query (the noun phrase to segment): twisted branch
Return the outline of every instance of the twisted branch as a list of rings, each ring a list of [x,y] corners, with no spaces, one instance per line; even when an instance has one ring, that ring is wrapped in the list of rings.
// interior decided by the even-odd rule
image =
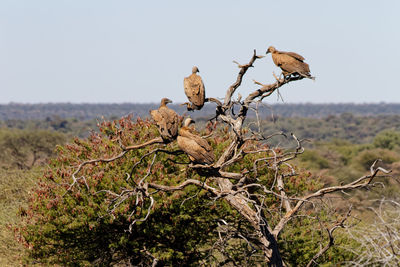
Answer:
[[[297,212],[304,203],[305,202],[311,199],[323,196],[323,195],[332,193],[340,191],[351,190],[368,187],[370,186],[373,179],[377,176],[379,172],[384,172],[382,173],[387,174],[391,172],[380,167],[375,168],[376,163],[380,160],[376,160],[371,166],[371,175],[366,175],[361,177],[356,180],[344,185],[328,187],[327,188],[323,188],[315,192],[305,196],[300,200],[296,203],[295,207],[289,210],[276,226],[273,231],[274,236],[278,236],[281,231],[287,223]]]

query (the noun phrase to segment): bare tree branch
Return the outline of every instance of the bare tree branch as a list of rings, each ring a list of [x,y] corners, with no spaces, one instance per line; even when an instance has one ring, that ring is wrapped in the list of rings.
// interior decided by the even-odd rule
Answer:
[[[285,215],[279,222],[276,226],[273,231],[274,236],[278,236],[280,232],[286,224],[291,218],[300,208],[304,203],[305,201],[310,199],[319,197],[328,194],[344,190],[352,190],[360,188],[364,188],[370,186],[371,181],[376,177],[379,172],[387,174],[391,172],[380,167],[373,169],[377,161],[375,161],[371,167],[371,174],[363,176],[356,180],[344,185],[338,186],[334,186],[320,189],[318,191],[305,196],[300,200],[296,203],[295,207],[285,214]]]
[[[167,192],[170,191],[176,191],[181,190],[187,186],[190,185],[195,185],[205,189],[206,190],[215,195],[219,195],[221,193],[218,190],[210,186],[209,186],[204,182],[202,182],[198,180],[193,179],[189,179],[187,180],[181,184],[176,186],[171,186],[161,185],[154,183],[148,183],[148,187],[158,190]]]
[[[226,110],[229,105],[230,105],[232,97],[237,88],[241,85],[244,74],[247,72],[248,68],[253,67],[253,65],[256,60],[257,59],[262,58],[262,56],[258,56],[256,55],[256,51],[255,49],[253,55],[248,64],[242,65],[241,65],[235,61],[233,62],[237,64],[240,69],[239,73],[235,82],[231,85],[227,91],[224,101],[224,110]]]

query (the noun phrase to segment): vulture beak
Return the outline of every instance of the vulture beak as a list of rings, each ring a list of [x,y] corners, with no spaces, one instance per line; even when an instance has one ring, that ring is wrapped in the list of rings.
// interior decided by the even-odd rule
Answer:
[[[271,52],[268,50],[267,49],[266,54],[269,54]]]
[[[167,102],[169,103],[173,103],[173,101],[169,99],[168,100]]]

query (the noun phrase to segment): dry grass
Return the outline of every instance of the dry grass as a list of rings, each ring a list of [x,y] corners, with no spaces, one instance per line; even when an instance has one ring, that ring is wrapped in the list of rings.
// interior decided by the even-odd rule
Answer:
[[[37,168],[33,170],[8,170],[0,169],[0,266],[26,266],[24,259],[26,255],[26,251],[23,245],[17,242],[12,231],[9,226],[17,223],[20,219],[18,213],[20,206],[27,206],[28,193],[30,189],[34,184],[34,178],[41,174],[41,170]]]

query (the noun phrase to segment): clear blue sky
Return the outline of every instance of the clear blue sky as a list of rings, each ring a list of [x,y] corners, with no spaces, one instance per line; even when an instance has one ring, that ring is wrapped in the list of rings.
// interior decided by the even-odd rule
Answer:
[[[378,102],[400,102],[399,74],[400,50],[400,1],[351,1],[347,0],[325,1],[318,0],[310,1],[211,1],[205,0],[201,1],[69,0],[0,0],[0,103],[94,102],[157,102],[163,97],[168,97],[177,102],[184,102],[183,78],[190,74],[193,65],[198,65],[205,84],[207,97],[223,97],[226,90],[235,79],[238,70],[232,59],[244,63],[248,62],[254,49],[263,55],[270,44],[280,50],[297,52],[305,57],[317,81],[303,80],[284,87],[281,92],[285,102],[312,102],[316,103],[339,102],[373,103]],[[271,72],[280,73],[269,56],[255,63],[255,68],[248,72],[244,86],[239,91],[243,96],[257,88],[252,79],[266,83],[275,81]],[[266,102],[275,103],[278,98],[274,95]]]

